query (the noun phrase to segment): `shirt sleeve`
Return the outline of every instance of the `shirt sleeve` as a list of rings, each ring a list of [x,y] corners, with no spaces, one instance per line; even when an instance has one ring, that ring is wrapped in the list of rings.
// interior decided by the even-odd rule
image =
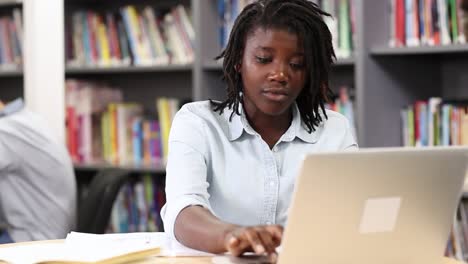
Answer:
[[[345,129],[345,133],[343,137],[340,149],[344,151],[354,151],[358,150],[358,145],[356,141],[355,136],[348,120],[349,119],[345,119],[345,124],[346,122]]]
[[[5,139],[3,137],[1,133],[0,134],[0,177],[4,176],[5,175],[5,171],[9,169],[13,164],[12,153],[10,153],[8,146],[4,143]]]
[[[163,220],[165,232],[173,238],[175,238],[174,229],[175,220],[180,212],[185,208],[191,205],[199,205],[204,207],[213,212],[208,201],[209,197],[208,190],[209,184],[207,180],[207,159],[206,150],[207,148],[204,133],[205,122],[197,115],[189,111],[187,107],[183,107],[177,114],[174,119],[172,125],[169,140],[169,151],[166,169],[166,203],[161,210],[161,216]]]

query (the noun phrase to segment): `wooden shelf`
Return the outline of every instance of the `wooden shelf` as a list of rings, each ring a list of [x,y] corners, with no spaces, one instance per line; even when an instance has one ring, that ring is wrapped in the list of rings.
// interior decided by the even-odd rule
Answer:
[[[333,66],[354,66],[355,62],[355,61],[354,57],[351,57],[347,58],[338,58],[336,62]]]
[[[432,46],[406,47],[400,47],[396,48],[390,47],[377,47],[371,49],[371,54],[375,56],[384,56],[407,55],[418,55],[443,54],[468,53],[468,44],[456,44],[454,45]]]
[[[23,76],[23,72],[22,69],[0,69],[0,77],[21,77]]]
[[[151,165],[119,165],[103,163],[85,164],[76,164],[75,162],[74,167],[75,171],[96,171],[104,169],[118,169],[127,170],[131,172],[142,173],[146,173],[165,174],[165,167],[163,164]]]
[[[203,65],[203,69],[208,70],[217,70],[221,71],[222,70],[222,66],[223,62],[222,60],[217,61],[211,60],[206,60]]]
[[[69,75],[94,74],[119,74],[132,73],[165,72],[190,72],[192,69],[192,64],[188,64],[186,65],[174,65],[152,66],[130,66],[108,67],[104,67],[80,66],[79,67],[73,66],[74,67],[68,66],[66,68],[66,74]]]

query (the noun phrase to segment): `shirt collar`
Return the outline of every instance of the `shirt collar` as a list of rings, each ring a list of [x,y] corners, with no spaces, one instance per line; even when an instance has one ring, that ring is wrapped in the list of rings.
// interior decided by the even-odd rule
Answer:
[[[302,122],[298,106],[295,102],[293,105],[293,119],[291,125],[287,131],[283,135],[279,140],[288,142],[292,141],[297,137],[305,142],[310,143],[316,143],[318,139],[318,128],[316,128],[316,131],[309,133],[306,125]],[[258,134],[254,130],[250,125],[243,110],[242,104],[240,104],[239,111],[240,115],[233,113],[231,122],[229,119],[234,110],[230,109],[228,111],[224,111],[225,118],[228,120],[229,132],[229,140],[233,141],[241,137],[244,130],[248,133],[254,135]]]
[[[19,111],[24,108],[24,103],[22,99],[20,98],[18,98],[4,106],[5,107],[1,110],[0,111],[0,117],[8,116],[9,115]]]

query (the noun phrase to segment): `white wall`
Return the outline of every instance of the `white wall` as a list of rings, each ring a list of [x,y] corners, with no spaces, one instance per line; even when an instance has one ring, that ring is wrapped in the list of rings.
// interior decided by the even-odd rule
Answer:
[[[65,143],[65,108],[64,95],[65,93],[64,82],[64,11],[63,0],[23,0],[24,42],[24,95],[27,107],[32,110],[44,116],[59,138]]]

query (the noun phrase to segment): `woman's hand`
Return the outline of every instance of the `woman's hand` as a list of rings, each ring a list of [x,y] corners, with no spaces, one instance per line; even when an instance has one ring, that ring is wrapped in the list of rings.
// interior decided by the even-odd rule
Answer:
[[[239,227],[234,229],[226,234],[224,238],[226,250],[235,256],[239,256],[246,252],[254,252],[257,254],[276,254],[275,248],[281,244],[283,231],[283,227],[279,225],[265,225],[263,226]]]

